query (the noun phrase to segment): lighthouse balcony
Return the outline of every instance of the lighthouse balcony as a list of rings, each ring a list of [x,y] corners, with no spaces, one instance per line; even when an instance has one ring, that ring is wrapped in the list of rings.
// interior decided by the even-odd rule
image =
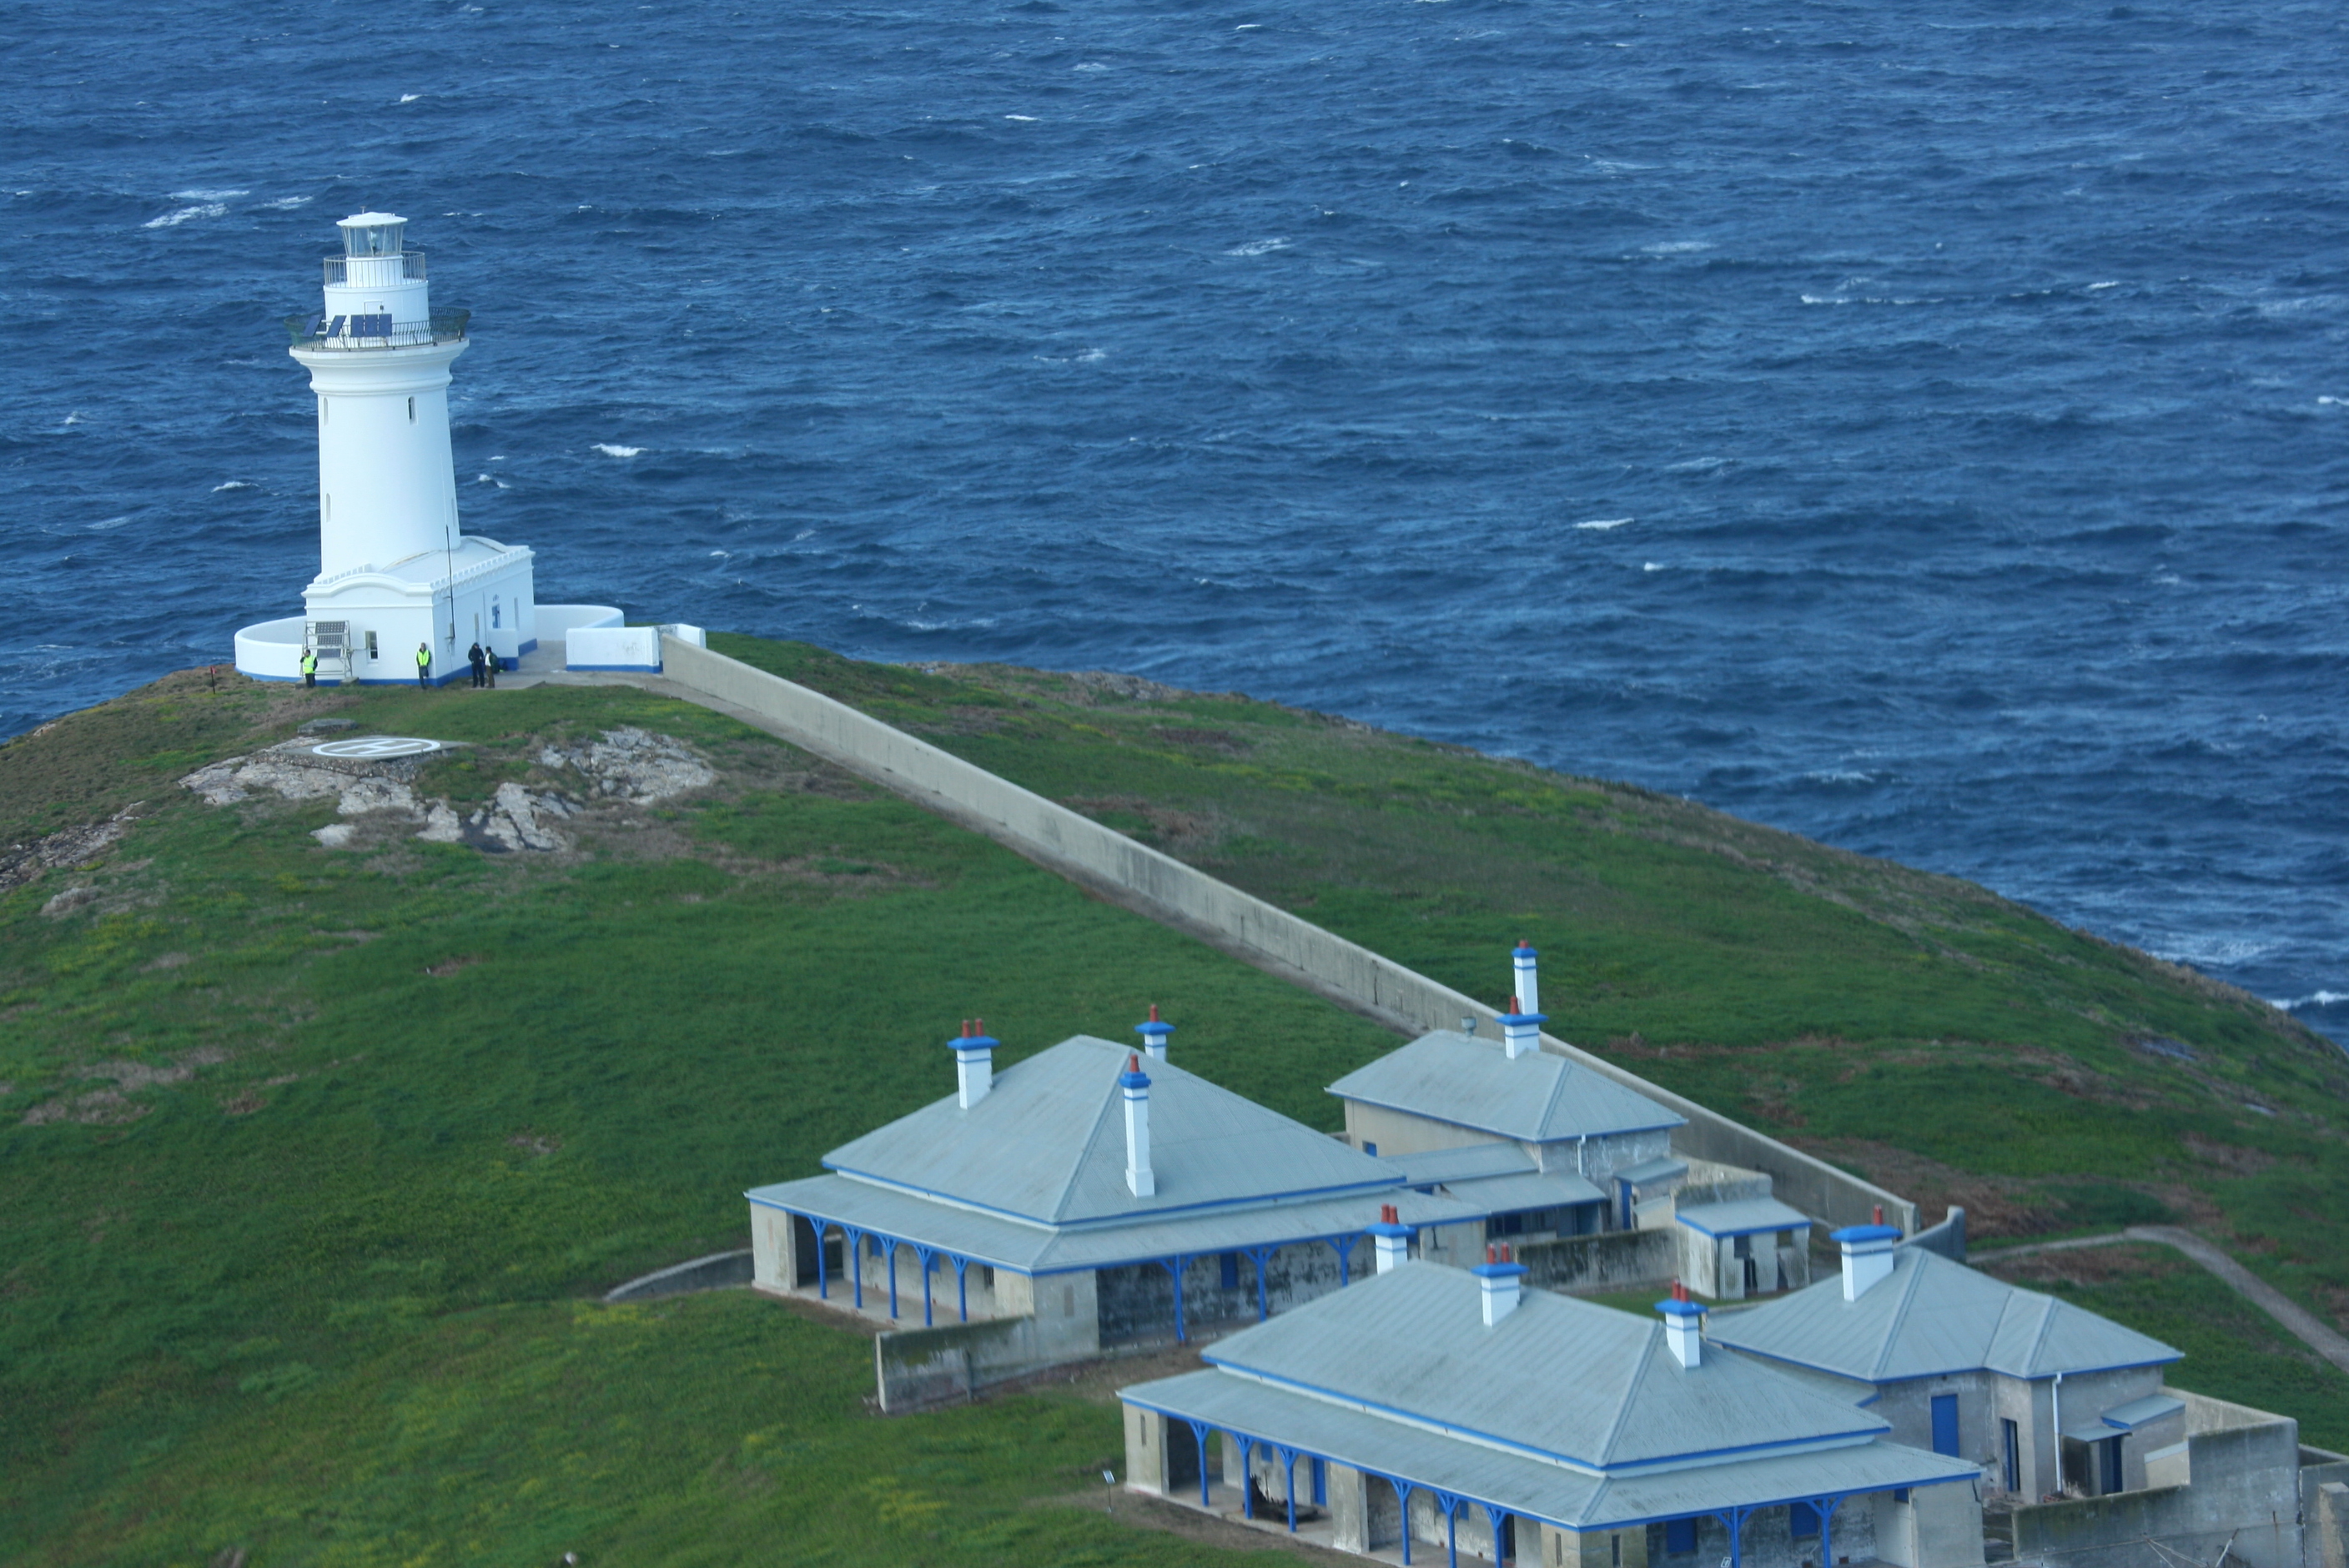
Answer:
[[[471,312],[460,309],[434,309],[426,322],[396,322],[391,315],[295,315],[283,319],[294,348],[339,352],[371,352],[464,341]]]
[[[421,251],[407,251],[388,254],[361,254],[322,257],[326,286],[382,286],[403,282],[427,281],[426,253]]]

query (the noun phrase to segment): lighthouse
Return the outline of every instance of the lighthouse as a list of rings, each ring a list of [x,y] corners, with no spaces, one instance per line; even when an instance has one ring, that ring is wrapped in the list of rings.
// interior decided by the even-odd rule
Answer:
[[[350,676],[366,683],[415,681],[419,646],[429,652],[436,684],[469,674],[467,653],[475,643],[509,665],[537,645],[532,551],[461,531],[447,412],[452,365],[469,349],[469,312],[433,308],[424,253],[408,248],[403,217],[370,211],[340,221],[341,253],[325,257],[321,310],[287,318],[291,356],[309,373],[318,441],[319,570],[303,592],[305,614],[247,627],[236,638],[236,666],[259,678],[298,679],[304,648],[317,650],[322,680]]]

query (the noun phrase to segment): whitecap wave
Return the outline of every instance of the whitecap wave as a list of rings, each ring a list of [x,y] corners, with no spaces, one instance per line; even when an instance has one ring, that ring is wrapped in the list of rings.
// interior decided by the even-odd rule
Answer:
[[[299,196],[274,200],[261,204],[263,210],[280,211],[290,211],[310,203],[313,199],[306,196]]]
[[[208,202],[178,209],[151,220],[141,226],[147,229],[157,229],[175,226],[192,220],[223,217],[227,210],[224,204],[218,202]]]
[[[88,525],[87,532],[109,531],[126,524],[132,520],[129,515],[125,514],[105,520]]]
[[[1678,241],[1661,242],[1641,247],[1642,253],[1652,255],[1668,255],[1701,253],[1717,248],[1711,242],[1697,241]]]
[[[1723,457],[1707,456],[1666,465],[1662,471],[1669,473],[1708,472],[1727,466],[1731,459]]]
[[[230,480],[213,487],[212,493],[254,488],[247,481]]]
[[[2316,400],[2319,406],[2349,406],[2349,399],[2327,395],[2320,395]]]
[[[2305,996],[2294,999],[2271,999],[2271,1005],[2282,1010],[2293,1011],[2308,1006],[2330,1006],[2349,1001],[2349,994],[2320,989]]]
[[[1253,257],[1289,247],[1293,242],[1284,236],[1249,242],[1227,250],[1225,254],[1237,257]]]
[[[419,100],[423,95],[416,93],[407,93],[400,96],[398,101],[402,105]]]
[[[2101,281],[2088,284],[2086,292],[2099,292],[2122,286],[2118,281]]]
[[[242,189],[227,189],[212,190],[193,189],[170,192],[171,200],[187,202],[206,202],[220,201],[250,194],[249,191]]]
[[[1006,114],[1003,118],[1007,120],[1021,122],[1034,122],[1038,117],[1019,114]]]
[[[1102,62],[1082,62],[1071,68],[1079,72],[1107,72],[1111,67]]]
[[[1635,519],[1629,517],[1612,519],[1592,520],[1578,522],[1573,525],[1577,530],[1600,531],[1609,531],[1631,523]]]
[[[1667,569],[1664,563],[1654,562],[1645,562],[1642,566],[1643,573],[1654,573],[1663,571]]]
[[[641,454],[644,449],[613,443],[595,443],[593,449],[616,459],[628,459]]]

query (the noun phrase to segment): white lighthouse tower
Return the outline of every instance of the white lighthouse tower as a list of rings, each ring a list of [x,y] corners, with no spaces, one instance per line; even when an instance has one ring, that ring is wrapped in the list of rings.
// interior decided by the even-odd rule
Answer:
[[[306,614],[246,628],[236,636],[237,668],[262,678],[297,679],[304,646],[318,649],[322,680],[350,674],[367,683],[415,681],[419,645],[429,648],[436,684],[470,674],[466,653],[474,642],[508,663],[536,646],[532,551],[460,531],[447,412],[451,364],[468,348],[466,312],[431,308],[424,253],[405,248],[405,219],[367,211],[340,221],[343,253],[326,258],[323,311],[288,319],[292,356],[311,373],[319,446],[320,571],[304,592]]]

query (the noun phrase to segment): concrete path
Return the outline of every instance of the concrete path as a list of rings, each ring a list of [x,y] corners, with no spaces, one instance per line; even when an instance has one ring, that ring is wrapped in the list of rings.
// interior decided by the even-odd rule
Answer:
[[[2217,1245],[2188,1231],[2171,1226],[2132,1226],[2119,1233],[2022,1245],[1980,1254],[1979,1263],[1992,1265],[2002,1258],[2044,1253],[2093,1248],[2132,1242],[2162,1243],[2180,1252],[2271,1315],[2283,1328],[2344,1372],[2349,1374],[2349,1339],[2246,1269]]]

